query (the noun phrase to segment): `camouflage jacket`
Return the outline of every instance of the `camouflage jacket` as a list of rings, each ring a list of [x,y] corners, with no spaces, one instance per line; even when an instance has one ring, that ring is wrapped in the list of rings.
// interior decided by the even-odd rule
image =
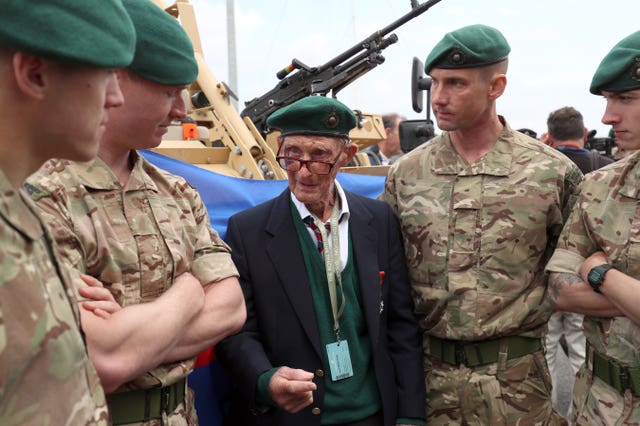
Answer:
[[[551,307],[545,300],[546,281],[544,268],[576,198],[581,171],[563,154],[511,129],[505,122],[505,127],[491,151],[472,164],[468,164],[454,149],[446,132],[399,159],[390,169],[383,196],[396,212],[401,225],[416,312],[422,317],[421,324],[426,334],[454,340],[478,340],[508,335],[541,336],[551,312]]]
[[[29,178],[27,188],[52,229],[54,237],[61,247],[64,259],[73,267],[102,281],[123,307],[156,299],[170,286],[174,278],[185,272],[190,272],[204,284],[239,275],[230,257],[229,248],[211,227],[206,209],[198,193],[183,179],[155,167],[134,152],[135,165],[127,184],[123,187],[107,165],[99,158],[88,164],[57,160],[48,161],[38,173]],[[147,388],[170,384],[187,375],[193,369],[194,359],[162,365],[123,386],[118,390]]]
[[[559,239],[557,248],[547,267],[549,271],[577,274],[584,259],[596,251],[604,251],[610,263],[618,270],[636,279],[640,279],[640,166],[640,151],[612,164],[586,175],[582,184],[581,195]],[[604,318],[584,317],[584,326],[586,337],[596,350],[627,365],[636,367],[640,366],[640,328],[626,317]]]
[[[61,268],[51,241],[30,200],[13,189],[0,170],[0,330],[0,424],[4,426],[15,425],[80,425],[107,424],[107,413],[105,397],[97,373],[89,360],[79,327],[79,314],[76,303],[77,295],[70,281],[67,268]]]

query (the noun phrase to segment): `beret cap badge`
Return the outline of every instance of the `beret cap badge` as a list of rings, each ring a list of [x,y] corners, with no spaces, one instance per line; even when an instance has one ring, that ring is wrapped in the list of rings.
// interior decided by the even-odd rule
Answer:
[[[635,57],[635,62],[632,68],[632,73],[631,77],[633,80],[640,81],[640,57]]]
[[[339,123],[339,119],[337,115],[335,110],[334,110],[330,112],[325,121],[325,126],[330,129],[336,128]]]
[[[463,65],[466,61],[466,56],[464,52],[458,47],[455,47],[451,52],[448,57],[448,60],[451,64],[456,65]]]

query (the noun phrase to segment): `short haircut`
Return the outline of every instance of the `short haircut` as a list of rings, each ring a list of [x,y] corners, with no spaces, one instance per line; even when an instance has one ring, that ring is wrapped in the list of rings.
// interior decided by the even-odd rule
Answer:
[[[507,57],[505,59],[493,64],[488,65],[477,68],[480,70],[481,74],[480,74],[483,79],[488,82],[492,79],[494,75],[499,74],[507,74],[509,62]]]
[[[405,120],[405,118],[396,113],[389,113],[382,115],[383,126],[386,128],[389,128],[395,131],[396,123],[399,119],[401,121]]]
[[[572,107],[564,107],[550,113],[547,120],[547,125],[550,136],[559,141],[578,139],[583,138],[585,129],[584,124],[583,117],[579,111]]]

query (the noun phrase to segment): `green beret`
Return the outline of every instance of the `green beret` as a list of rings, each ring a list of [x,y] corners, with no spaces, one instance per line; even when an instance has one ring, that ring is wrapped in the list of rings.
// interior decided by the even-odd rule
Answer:
[[[604,58],[598,67],[592,79],[590,87],[590,92],[594,94],[601,94],[602,91],[617,92],[623,92],[631,90],[640,89],[640,30],[628,36],[615,45],[609,53]]]
[[[135,55],[129,69],[141,77],[163,85],[176,86],[189,84],[196,80],[198,73],[198,67],[195,60],[193,46],[187,34],[176,19],[149,0],[123,0],[124,5],[132,20],[136,31],[137,38]]]
[[[129,65],[133,57],[135,45],[135,32],[131,21],[120,0],[0,0],[0,45],[12,50],[16,50],[53,60],[74,62],[92,66],[108,68],[120,68]]]
[[[506,39],[497,29],[485,25],[477,24],[464,27],[446,34],[443,38],[431,51],[425,61],[425,72],[429,73],[432,68],[454,69],[480,67],[497,63],[507,58],[511,49]]]
[[[349,131],[356,126],[356,118],[351,109],[336,99],[322,96],[309,96],[276,111],[267,120],[268,128],[280,130],[282,136],[298,134],[320,135],[334,137],[349,137]]]

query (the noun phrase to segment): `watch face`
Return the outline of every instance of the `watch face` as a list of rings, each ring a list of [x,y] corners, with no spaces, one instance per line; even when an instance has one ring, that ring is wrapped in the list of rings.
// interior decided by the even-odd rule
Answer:
[[[596,292],[600,293],[600,287],[603,283],[606,272],[612,269],[612,265],[608,264],[605,264],[598,266],[591,269],[587,276],[588,281],[591,286]]]
[[[599,270],[595,268],[592,268],[588,275],[588,279],[591,284],[600,284],[600,283],[602,276]]]

